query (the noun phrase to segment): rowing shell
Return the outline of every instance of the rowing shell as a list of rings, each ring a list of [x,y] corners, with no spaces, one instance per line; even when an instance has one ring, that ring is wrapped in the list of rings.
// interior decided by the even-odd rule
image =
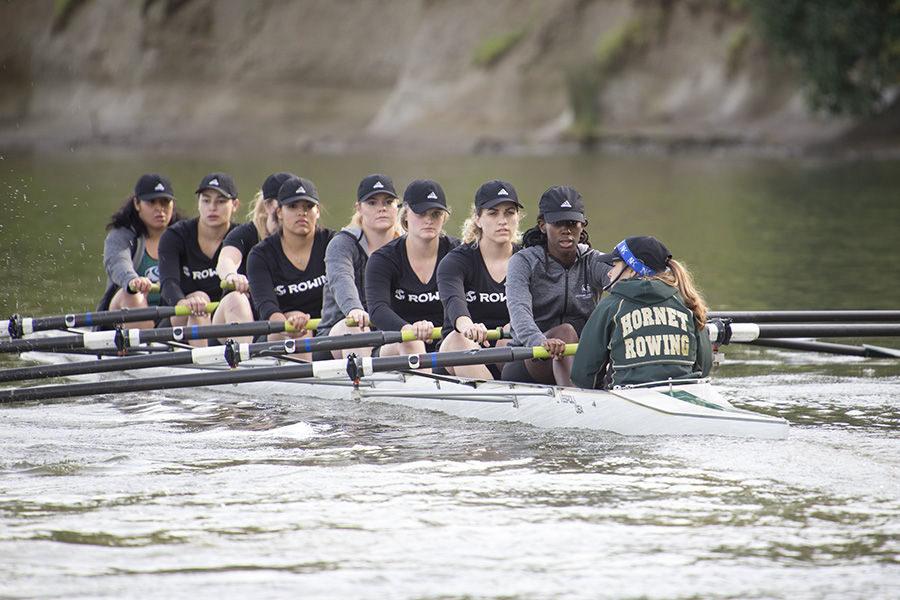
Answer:
[[[364,377],[356,387],[345,376],[317,379],[296,379],[228,384],[230,388],[241,393],[260,397],[300,395],[331,400],[349,400],[383,403],[439,412],[459,417],[490,421],[520,422],[544,428],[578,428],[607,431],[625,435],[717,435],[773,439],[786,438],[789,426],[787,420],[737,408],[724,399],[708,379],[683,382],[662,382],[658,384],[605,391],[542,385],[431,376],[409,372],[387,372]],[[198,369],[221,369],[217,367],[187,366],[145,369],[127,372],[129,376],[142,377],[196,373]],[[53,362],[92,359],[83,355],[66,355],[55,353],[28,353],[25,357],[43,362]],[[240,369],[271,367],[279,362],[273,358],[259,358],[241,363]],[[77,377],[96,380],[97,376],[86,375]]]

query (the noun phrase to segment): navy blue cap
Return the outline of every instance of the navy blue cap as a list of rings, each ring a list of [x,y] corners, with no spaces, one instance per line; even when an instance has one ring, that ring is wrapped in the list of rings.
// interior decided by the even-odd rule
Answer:
[[[524,208],[518,199],[516,190],[510,183],[500,180],[491,180],[481,185],[475,193],[475,205],[476,209],[486,209],[491,208],[505,202],[511,202],[520,208]]]
[[[281,186],[283,182],[292,177],[297,177],[293,173],[285,172],[278,172],[268,176],[261,187],[262,196],[264,200],[276,199]]]
[[[668,267],[668,261],[672,256],[668,249],[657,239],[651,236],[636,236],[627,238],[619,243],[612,252],[600,255],[597,260],[610,264],[618,260],[622,260],[640,276],[651,276],[657,273],[665,271]]]
[[[432,180],[419,179],[412,182],[408,185],[404,193],[403,202],[409,209],[418,214],[422,214],[434,208],[438,208],[443,210],[449,212],[444,191],[438,183]]]
[[[277,196],[278,202],[281,206],[303,200],[311,202],[318,205],[320,202],[318,196],[317,190],[312,181],[301,177],[294,176],[287,179],[282,183]]]
[[[358,202],[362,202],[375,195],[382,193],[386,194],[395,198],[399,198],[396,192],[392,179],[384,174],[373,174],[363,178],[359,185],[357,194]]]
[[[174,192],[170,180],[162,175],[154,173],[142,175],[137,182],[134,189],[134,194],[140,201],[149,201],[158,198],[163,198],[174,199]]]
[[[554,223],[562,221],[576,221],[585,223],[584,204],[581,195],[573,188],[569,186],[553,186],[544,192],[539,201],[539,213],[547,223]]]
[[[234,199],[238,197],[237,187],[232,177],[226,173],[220,172],[215,172],[205,176],[196,190],[198,194],[207,189],[214,189],[230,199]]]

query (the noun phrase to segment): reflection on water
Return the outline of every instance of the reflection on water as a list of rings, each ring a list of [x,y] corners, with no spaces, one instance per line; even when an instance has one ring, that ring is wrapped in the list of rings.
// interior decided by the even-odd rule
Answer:
[[[401,407],[280,395],[263,398],[198,390],[88,399],[61,405],[32,405],[3,409],[0,420],[0,552],[15,559],[0,563],[5,592],[25,597],[78,595],[168,597],[196,585],[228,598],[255,595],[262,585],[273,596],[302,592],[313,598],[447,597],[668,597],[865,598],[894,596],[900,585],[897,567],[900,502],[897,443],[897,366],[870,360],[871,376],[833,375],[828,359],[754,348],[734,353],[720,372],[723,392],[740,406],[787,417],[795,424],[787,441],[717,438],[623,437],[602,432],[542,430],[516,424],[473,422]],[[780,362],[785,354],[793,359],[785,373],[753,374],[755,369]]]

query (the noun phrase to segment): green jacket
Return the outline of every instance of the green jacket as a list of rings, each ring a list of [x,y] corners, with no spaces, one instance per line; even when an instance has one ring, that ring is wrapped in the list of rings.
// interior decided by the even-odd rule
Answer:
[[[598,304],[581,333],[578,350],[574,359],[572,381],[580,387],[601,389],[609,387],[708,375],[712,362],[711,344],[705,329],[698,332],[692,313],[685,305],[677,289],[658,280],[646,279],[629,279],[617,283],[606,298]]]

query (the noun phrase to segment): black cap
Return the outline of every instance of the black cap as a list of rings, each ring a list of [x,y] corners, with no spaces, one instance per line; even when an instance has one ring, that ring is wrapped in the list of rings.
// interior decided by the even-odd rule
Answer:
[[[297,177],[293,173],[285,172],[278,172],[268,176],[261,187],[262,196],[264,200],[276,199],[280,188],[283,182],[292,177]]]
[[[586,222],[584,211],[584,205],[581,195],[573,188],[569,186],[553,186],[544,192],[539,201],[539,212],[545,222],[552,223],[563,221],[573,221]]]
[[[475,206],[477,210],[492,208],[504,202],[511,202],[520,208],[524,208],[518,199],[516,190],[510,183],[500,180],[491,180],[481,185],[475,193]]]
[[[444,191],[438,183],[432,180],[426,180],[420,179],[412,182],[408,185],[404,193],[403,202],[409,209],[418,214],[422,214],[433,208],[439,208],[449,212]]]
[[[163,198],[174,199],[174,193],[171,183],[169,179],[159,174],[152,173],[142,175],[137,182],[134,189],[134,194],[140,201],[149,201],[158,198]]]
[[[381,193],[386,194],[395,198],[399,198],[396,192],[391,178],[383,174],[376,174],[369,175],[363,179],[358,186],[357,201],[362,202],[375,195]]]
[[[622,260],[640,276],[648,276],[665,271],[668,267],[668,261],[672,256],[668,249],[657,239],[651,236],[636,236],[627,238],[619,243],[612,252],[600,255],[598,259],[602,262],[611,263],[618,260]]]
[[[207,189],[212,189],[221,193],[229,199],[235,199],[238,195],[237,188],[233,179],[230,175],[220,172],[216,172],[207,175],[203,178],[195,193],[200,193]]]
[[[312,181],[298,176],[292,176],[284,181],[279,189],[277,197],[279,205],[284,205],[293,203],[298,201],[305,200],[316,204],[320,203],[318,196],[317,190]]]

